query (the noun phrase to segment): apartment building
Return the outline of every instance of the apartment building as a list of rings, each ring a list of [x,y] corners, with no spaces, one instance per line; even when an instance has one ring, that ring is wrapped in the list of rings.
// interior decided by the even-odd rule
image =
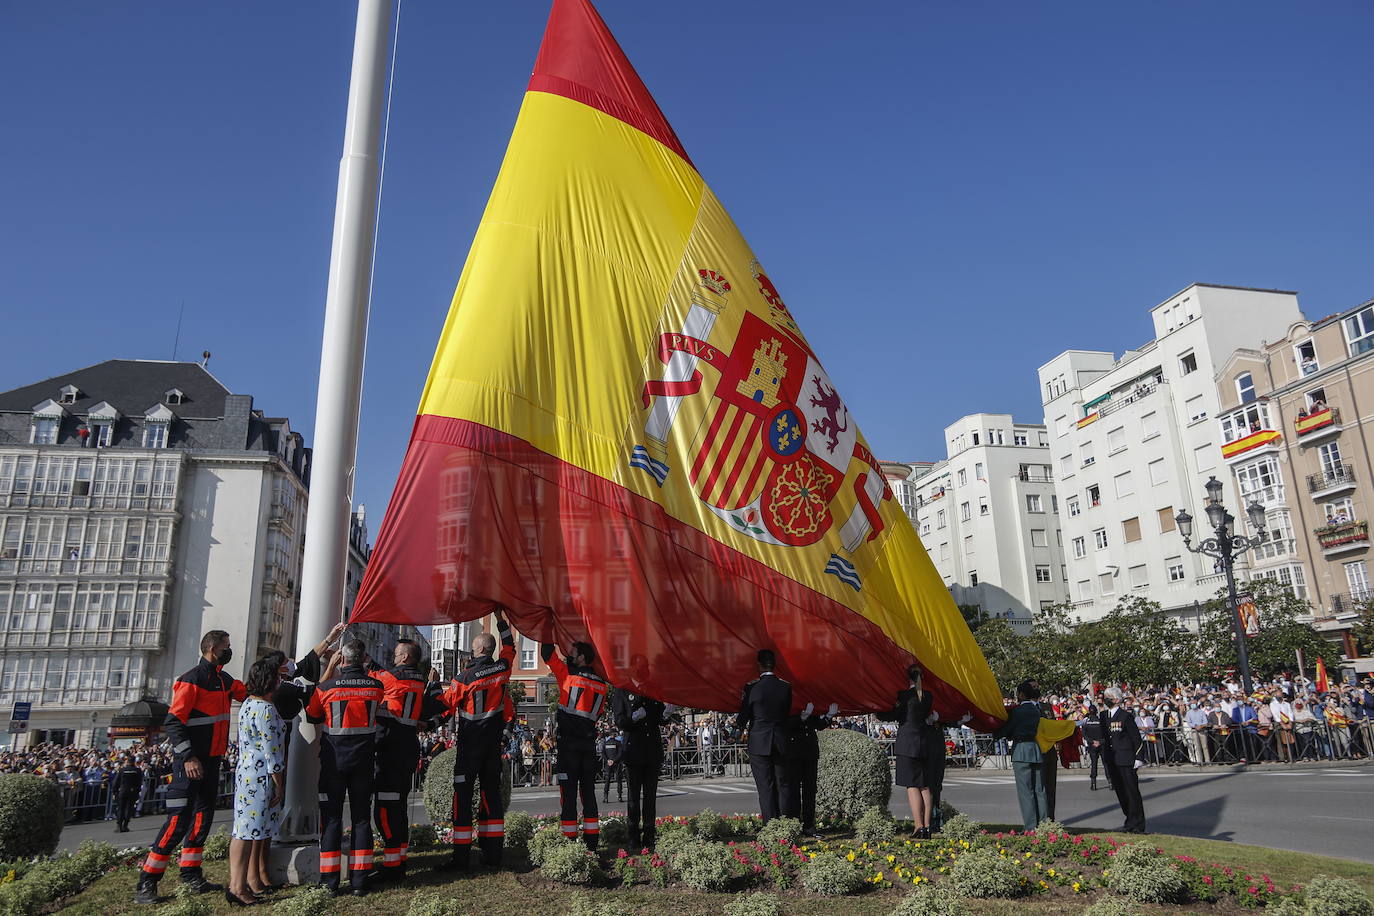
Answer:
[[[1067,600],[1064,558],[1047,431],[1041,424],[1017,423],[1010,415],[982,413],[965,416],[944,429],[947,458],[940,462],[911,464],[903,476],[899,462],[884,463],[896,498],[910,519],[957,604],[977,607],[989,617],[1004,617],[1020,630],[1028,629],[1033,610]]]
[[[19,701],[33,702],[28,742],[102,743],[114,712],[146,695],[169,699],[173,680],[197,662],[201,634],[214,628],[229,631],[236,656],[227,669],[237,678],[264,650],[292,648],[299,609],[299,579],[311,453],[286,419],[265,416],[247,395],[233,395],[199,363],[112,360],[0,393],[0,709]]]
[[[1173,518],[1182,509],[1202,519],[1203,484],[1213,475],[1225,483],[1223,499],[1237,517],[1245,514],[1223,450],[1229,428],[1219,426],[1220,403],[1214,375],[1236,349],[1260,339],[1278,339],[1302,319],[1296,293],[1195,283],[1151,309],[1155,339],[1116,358],[1111,351],[1067,350],[1041,366],[1038,373],[1052,458],[1075,615],[1086,621],[1106,616],[1124,596],[1137,595],[1156,601],[1188,625],[1196,625],[1196,604],[1213,596],[1224,580],[1212,559],[1185,550]]]
[[[1255,349],[1238,349],[1218,370],[1219,433],[1229,474],[1245,497],[1265,505],[1268,542],[1256,550],[1253,575],[1277,579],[1313,605],[1318,628],[1341,643],[1344,654],[1359,671],[1374,669],[1374,659],[1360,659],[1350,630],[1357,603],[1372,597],[1369,564],[1369,518],[1374,506],[1374,467],[1369,440],[1374,433],[1374,417],[1367,427],[1360,406],[1374,407],[1374,304],[1373,300],[1315,322],[1300,320]]]
[[[431,652],[429,641],[418,627],[407,624],[389,624],[373,622],[353,623],[348,636],[360,639],[367,645],[370,656],[385,667],[391,665],[398,640],[405,639],[418,643],[423,658],[428,658]],[[370,557],[371,549],[366,521],[366,507],[361,505],[351,514],[345,580],[345,602],[342,619],[347,621],[355,602]]]

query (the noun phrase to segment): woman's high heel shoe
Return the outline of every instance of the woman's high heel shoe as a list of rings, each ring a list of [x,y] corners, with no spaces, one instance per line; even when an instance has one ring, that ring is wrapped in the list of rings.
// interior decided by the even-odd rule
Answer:
[[[255,898],[251,900],[245,900],[239,897],[226,888],[225,895],[226,902],[232,907],[245,907],[255,905],[261,901]]]

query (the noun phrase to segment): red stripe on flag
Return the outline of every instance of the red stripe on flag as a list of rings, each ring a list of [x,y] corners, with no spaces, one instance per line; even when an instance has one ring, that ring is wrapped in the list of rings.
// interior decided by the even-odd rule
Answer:
[[[705,483],[699,487],[700,498],[714,505],[718,502],[716,489],[720,476],[730,460],[742,426],[750,417],[745,411],[736,409],[730,426],[716,453],[716,457]],[[714,447],[709,444],[706,448]]]
[[[878,626],[835,599],[807,587],[673,517],[660,504],[499,431],[470,421],[424,415],[419,418],[351,619],[421,625],[476,619],[504,606],[514,626],[533,640],[564,643],[587,638],[600,649],[608,678],[677,705],[720,710],[737,709],[740,686],[756,676],[755,652],[766,645],[779,653],[779,674],[794,685],[794,705],[838,703],[844,711],[888,709],[905,681],[911,654],[894,644]],[[994,728],[1001,720],[980,711],[927,669],[926,682],[944,716],[972,712],[975,727]],[[581,544],[584,550],[534,563],[523,549],[526,528],[539,532],[543,543]],[[611,615],[608,602],[594,600],[610,578],[626,580],[634,616]],[[469,536],[462,553],[440,549],[437,534],[446,523],[459,525]],[[445,483],[465,474],[469,495],[459,501],[444,498]],[[623,658],[647,660],[647,673],[616,665],[612,645],[624,646]],[[635,543],[631,556],[617,556],[612,544]],[[453,590],[442,592],[446,576],[452,576]]]
[[[692,165],[679,139],[606,25],[588,0],[554,0],[550,15],[528,88],[569,98],[604,112],[656,139]]]
[[[723,407],[715,411],[712,421],[703,441],[709,443],[715,441],[726,416],[733,408]],[[710,448],[703,447],[699,451],[690,469],[689,480],[695,484],[710,453]]]
[[[750,481],[757,476],[757,469],[765,459],[761,448],[757,447],[756,442],[762,422],[754,416],[743,433],[743,440],[740,453],[735,462],[720,494],[722,498],[718,503],[726,508],[735,507],[741,500],[741,496],[736,489],[736,484],[747,463],[751,468]],[[751,501],[745,498],[744,502]]]

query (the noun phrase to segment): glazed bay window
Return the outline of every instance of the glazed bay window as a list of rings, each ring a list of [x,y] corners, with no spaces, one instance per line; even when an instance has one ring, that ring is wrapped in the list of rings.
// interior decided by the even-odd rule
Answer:
[[[1220,426],[1223,443],[1233,442],[1258,432],[1275,428],[1271,425],[1267,404],[1256,402],[1220,417]]]
[[[1374,307],[1368,307],[1343,320],[1343,326],[1350,356],[1354,356],[1374,348]]]
[[[60,420],[55,417],[38,416],[33,419],[30,442],[37,445],[56,444]]]
[[[1284,504],[1285,492],[1277,461],[1273,456],[1238,467],[1235,472],[1244,505],[1254,500],[1267,507]]]
[[[1295,553],[1295,538],[1290,512],[1286,509],[1272,510],[1266,514],[1266,527],[1269,539],[1255,548],[1255,556],[1262,560],[1287,556]]]
[[[1301,566],[1291,565],[1252,572],[1252,579],[1269,579],[1277,582],[1286,588],[1297,598],[1305,599],[1308,594],[1303,570]]]

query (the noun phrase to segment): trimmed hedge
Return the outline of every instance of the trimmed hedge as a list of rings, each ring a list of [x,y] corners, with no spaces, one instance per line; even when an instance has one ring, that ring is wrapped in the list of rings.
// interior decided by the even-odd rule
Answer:
[[[431,821],[435,826],[448,827],[452,825],[453,771],[457,751],[451,747],[434,758],[426,772],[423,787],[423,800]],[[503,807],[509,808],[511,793],[510,767],[502,766],[501,770]],[[475,786],[473,803],[475,812],[481,788],[480,784]]]
[[[61,792],[55,784],[43,778],[28,774],[0,774],[0,860],[18,859],[50,855],[56,850],[63,827],[63,805]]]
[[[820,752],[816,801],[817,818],[858,819],[869,807],[876,807],[887,813],[892,786],[892,776],[885,752],[876,741],[864,734],[848,729],[828,729],[818,733]]]

